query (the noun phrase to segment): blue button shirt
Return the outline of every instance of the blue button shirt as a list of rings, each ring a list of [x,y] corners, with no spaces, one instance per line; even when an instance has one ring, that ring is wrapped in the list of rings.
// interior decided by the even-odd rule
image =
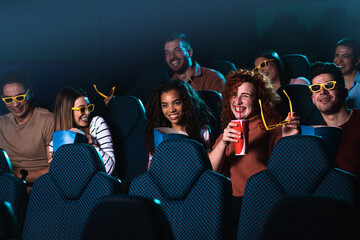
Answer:
[[[360,108],[360,71],[357,71],[356,75],[355,76],[354,81],[351,87],[350,87],[348,96],[346,100],[346,101],[348,108],[352,109],[356,108]]]

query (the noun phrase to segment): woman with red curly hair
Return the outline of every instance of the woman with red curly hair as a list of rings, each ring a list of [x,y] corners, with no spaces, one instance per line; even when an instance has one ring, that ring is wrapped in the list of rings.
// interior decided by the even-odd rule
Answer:
[[[286,120],[290,120],[288,123],[272,130],[266,130],[262,121],[258,99],[261,100],[265,118],[268,126],[278,123],[282,120],[280,115],[277,110],[280,100],[269,80],[262,74],[240,69],[228,75],[225,85],[223,96],[222,114],[221,118],[224,130],[223,134],[218,138],[209,156],[214,171],[220,172],[231,179],[233,192],[233,196],[238,197],[243,196],[246,183],[250,176],[265,169],[267,164],[270,153],[277,140],[284,136],[294,135],[299,133],[300,120],[298,116],[291,117],[290,112]],[[247,155],[239,156],[235,156],[234,149],[234,142],[238,142],[235,138],[241,138],[242,133],[232,128],[237,124],[230,121],[239,118],[249,119],[248,150]]]

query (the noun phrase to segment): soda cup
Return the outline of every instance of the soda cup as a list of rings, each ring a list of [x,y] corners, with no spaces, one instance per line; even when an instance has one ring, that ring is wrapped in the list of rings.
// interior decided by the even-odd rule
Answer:
[[[234,143],[235,147],[235,155],[238,156],[245,155],[247,154],[248,140],[248,119],[239,119],[230,121],[237,124],[237,126],[232,128],[243,133],[241,139],[237,138],[235,139],[240,141]]]

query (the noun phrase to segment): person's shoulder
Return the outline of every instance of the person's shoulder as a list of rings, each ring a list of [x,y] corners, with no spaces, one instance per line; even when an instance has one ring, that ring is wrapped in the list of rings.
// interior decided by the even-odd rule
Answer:
[[[105,122],[104,118],[100,116],[94,116],[91,121],[92,122]]]
[[[3,121],[1,122],[6,121],[7,121],[11,119],[12,118],[14,118],[12,113],[9,112],[9,113],[4,114],[0,116],[0,121]]]
[[[37,106],[34,110],[35,112],[43,117],[52,117],[54,116],[53,113],[48,110],[44,108],[38,107]]]
[[[220,78],[224,78],[224,77],[219,71],[209,68],[205,67],[201,67],[201,70],[202,74],[207,75],[212,75]]]
[[[93,126],[98,126],[104,123],[106,123],[105,119],[103,117],[99,116],[96,116],[92,117],[90,125]]]

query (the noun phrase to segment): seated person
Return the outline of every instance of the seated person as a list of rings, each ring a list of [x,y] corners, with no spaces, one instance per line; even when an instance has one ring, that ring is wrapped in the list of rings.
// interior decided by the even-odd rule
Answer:
[[[354,39],[346,38],[339,41],[336,48],[333,62],[340,67],[345,81],[345,86],[348,90],[348,96],[346,100],[347,106],[350,108],[360,108],[360,73],[359,69],[360,65],[360,44]]]
[[[204,102],[191,87],[192,86],[181,80],[175,79],[163,80],[154,90],[146,106],[147,123],[146,128],[146,148],[149,155],[149,165],[155,150],[154,141],[154,129],[158,127],[167,127],[186,132],[190,138],[204,144],[204,146],[209,152],[211,149],[211,128],[209,127],[214,120],[213,116]]]
[[[197,62],[192,59],[193,55],[193,49],[191,48],[189,40],[185,34],[173,34],[165,40],[164,46],[165,60],[169,67],[174,73],[173,78],[182,80],[186,82],[195,90],[214,90],[220,93],[223,91],[224,84],[225,80],[222,74],[212,69],[201,67]]]
[[[0,116],[0,147],[6,151],[10,159],[13,169],[14,175],[20,178],[22,177],[20,171],[24,173],[23,177],[28,182],[28,192],[33,184],[38,177],[48,172],[49,166],[48,159],[50,158],[48,150],[54,128],[54,118],[52,113],[47,110],[42,108],[34,107],[32,103],[33,95],[33,91],[30,83],[29,74],[23,70],[14,70],[4,74],[0,84],[2,91],[2,99],[9,111],[7,114]]]
[[[280,114],[276,111],[277,106],[280,102],[280,98],[267,78],[262,74],[240,69],[228,76],[223,94],[223,101],[221,118],[223,127],[225,128],[223,134],[218,137],[209,156],[213,169],[214,170],[230,178],[232,184],[233,204],[233,222],[237,224],[240,211],[241,201],[244,194],[245,186],[248,179],[254,174],[266,169],[270,153],[276,143],[281,137],[298,134],[300,127],[299,116],[293,116],[289,113],[281,128],[274,128],[278,125],[273,126],[271,131],[269,127],[282,121]],[[239,118],[248,119],[248,152],[246,155],[236,156],[235,153],[234,143],[240,141],[237,139],[242,138],[243,133],[234,129],[238,125],[230,121]],[[260,99],[262,103],[262,107],[266,121],[262,122],[259,100]]]
[[[334,126],[342,128],[340,143],[337,154],[336,163],[339,168],[354,174],[360,177],[360,150],[359,146],[360,140],[360,110],[347,108],[345,101],[348,95],[348,90],[345,86],[345,83],[341,68],[332,63],[315,62],[310,69],[310,79],[312,83],[309,87],[312,93],[312,101],[321,113],[324,120],[324,125],[330,126]]]
[[[66,130],[77,132],[85,134],[88,143],[94,146],[100,154],[104,162],[106,171],[109,175],[113,173],[115,164],[115,160],[112,137],[108,126],[102,117],[98,116],[94,116],[89,124],[90,113],[94,110],[95,105],[90,103],[85,92],[79,88],[73,87],[65,87],[59,91],[56,97],[54,110],[55,122],[55,131]],[[53,152],[53,145],[51,141],[49,151],[52,155]]]
[[[269,78],[269,79],[276,90],[282,86],[288,84],[302,84],[309,85],[310,83],[306,78],[302,77],[289,79],[286,75],[282,61],[277,53],[273,51],[261,51],[256,54],[254,58],[254,65],[255,67],[253,71],[259,71]]]

